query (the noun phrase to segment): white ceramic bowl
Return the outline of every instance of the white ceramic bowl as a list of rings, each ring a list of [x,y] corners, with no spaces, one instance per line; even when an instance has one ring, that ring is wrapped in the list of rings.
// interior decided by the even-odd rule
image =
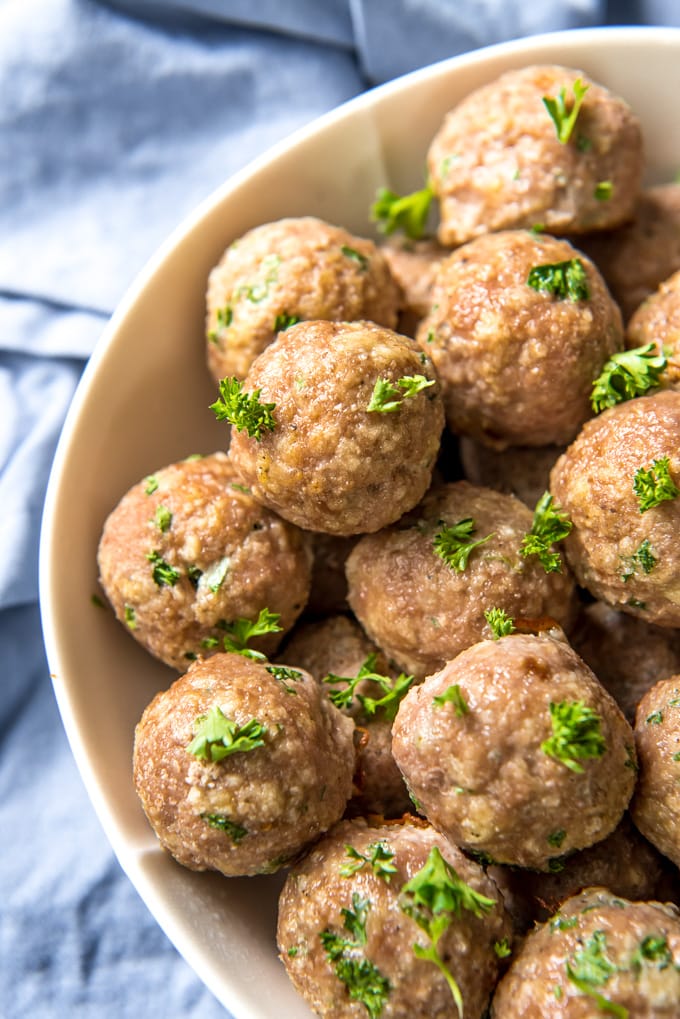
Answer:
[[[224,445],[225,431],[208,409],[216,390],[204,365],[204,297],[207,274],[229,242],[254,225],[285,216],[313,214],[362,234],[369,234],[368,211],[378,185],[406,192],[422,185],[426,149],[445,111],[473,89],[506,70],[539,61],[580,68],[627,99],[643,121],[651,180],[671,180],[680,168],[680,132],[674,130],[673,100],[680,92],[680,29],[599,29],[542,36],[492,47],[415,72],[351,101],[274,148],[218,189],[169,239],[126,296],[97,347],[72,404],[57,451],[46,500],[41,547],[41,599],[45,640],[58,703],[78,767],[105,831],[125,871],[168,936],[216,996],[239,1019],[300,1019],[311,1014],[293,989],[275,952],[276,900],[282,877],[235,879],[186,871],[161,851],[137,801],[130,776],[134,726],[155,691],[170,684],[175,675],[149,657],[108,613],[92,607],[91,597],[97,588],[96,550],[104,518],[131,485],[155,469],[194,452],[210,452]]]

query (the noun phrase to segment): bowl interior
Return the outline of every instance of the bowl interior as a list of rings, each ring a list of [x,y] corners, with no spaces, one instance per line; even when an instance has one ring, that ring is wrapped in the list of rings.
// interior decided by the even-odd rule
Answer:
[[[680,134],[669,130],[669,97],[680,93],[680,29],[609,29],[561,33],[493,47],[422,70],[358,98],[293,136],[226,183],[166,243],[125,298],[92,357],[72,405],[56,455],[46,501],[41,544],[41,600],[45,641],[60,711],[83,780],[120,862],[166,933],[221,1002],[239,1019],[298,1019],[311,1014],[288,981],[275,949],[276,898],[283,878],[229,879],[184,870],[160,850],[131,786],[133,728],[155,691],[170,684],[176,675],[149,657],[107,612],[91,603],[97,588],[96,550],[104,519],[131,484],[160,467],[195,452],[207,453],[225,446],[226,434],[207,407],[216,396],[204,362],[204,298],[207,274],[229,242],[254,225],[285,216],[312,214],[369,236],[368,210],[378,185],[406,191],[422,185],[427,147],[445,112],[472,89],[508,69],[538,62],[558,63],[582,69],[627,99],[642,120],[651,180],[671,180],[680,168]]]

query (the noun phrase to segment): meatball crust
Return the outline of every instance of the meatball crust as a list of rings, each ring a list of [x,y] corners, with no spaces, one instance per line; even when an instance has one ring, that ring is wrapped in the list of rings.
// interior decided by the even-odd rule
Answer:
[[[637,709],[635,724],[635,735],[640,771],[638,782],[631,808],[633,820],[643,835],[677,866],[680,866],[680,742],[680,673],[656,683],[642,698]]]
[[[393,725],[393,753],[411,792],[429,821],[460,847],[490,855],[496,862],[547,870],[550,859],[591,845],[609,835],[619,822],[634,790],[634,734],[617,706],[585,664],[565,642],[546,636],[514,634],[471,646],[405,696]],[[583,750],[580,733],[587,731],[592,739]],[[583,722],[568,721],[582,715]]]
[[[400,286],[403,294],[403,304],[399,318],[398,328],[407,335],[414,336],[419,323],[430,310],[432,301],[432,289],[437,270],[441,262],[451,251],[431,239],[415,240],[390,238],[381,249],[387,261],[393,276]]]
[[[680,393],[665,390],[650,396],[639,397],[613,407],[587,423],[551,471],[551,491],[574,525],[565,543],[566,556],[580,584],[609,605],[658,625],[680,627],[680,576],[677,541],[680,524],[680,499],[667,499],[645,510],[634,489],[651,476],[659,479],[659,462],[666,463],[672,485],[680,481]]]
[[[418,958],[414,946],[424,950],[431,946],[430,938],[412,917],[411,896],[405,887],[425,866],[435,850],[463,883],[489,902],[477,915],[468,908],[443,913],[452,920],[437,942],[437,954],[459,987],[466,1019],[480,1019],[497,978],[499,963],[494,946],[510,938],[509,923],[496,887],[477,864],[469,860],[429,826],[415,823],[374,826],[360,820],[338,824],[289,875],[280,897],[277,940],[282,961],[295,986],[322,1019],[364,1018],[368,1006],[361,990],[370,986],[380,1004],[379,1019],[449,1019],[456,1011],[446,979],[430,958]],[[348,922],[351,914],[357,914],[365,930],[365,940],[357,938],[349,948],[354,965],[342,968],[332,956],[332,940],[353,941]],[[369,864],[378,844],[392,873]],[[350,976],[359,972],[365,977],[352,996]],[[432,916],[427,906],[421,906],[423,922]]]
[[[437,670],[465,648],[491,634],[484,612],[492,608],[502,609],[510,616],[532,618],[551,617],[568,631],[575,611],[574,584],[568,571],[546,573],[534,555],[524,559],[519,551],[523,538],[532,526],[532,512],[516,498],[462,481],[434,487],[415,511],[398,525],[360,539],[348,559],[347,566],[350,605],[369,636],[399,666],[420,679]],[[462,573],[450,565],[436,552],[435,541],[448,528],[471,518],[475,529],[470,541],[490,538],[471,552]]]
[[[626,347],[635,348],[652,343],[659,353],[663,352],[667,359],[667,365],[659,379],[660,385],[664,388],[680,389],[680,270],[660,284],[659,288],[642,302],[633,315],[628,325],[626,333]]]
[[[223,452],[200,458],[185,460],[160,469],[131,488],[107,518],[97,552],[101,584],[118,618],[145,648],[167,664],[183,672],[189,657],[209,653],[210,647],[220,645],[224,624],[241,618],[255,620],[263,608],[280,615],[280,631],[253,640],[252,646],[268,654],[276,650],[282,635],[290,630],[306,603],[310,588],[311,552],[304,533],[259,504],[239,483],[239,477]]]
[[[283,219],[256,227],[228,247],[219,263],[210,274],[207,293],[207,352],[209,369],[217,381],[228,375],[244,379],[253,361],[278,333],[294,321],[324,319],[338,321],[366,319],[391,328],[396,326],[401,294],[384,257],[371,240],[354,236],[345,230],[313,217]]]
[[[416,331],[419,344],[432,358],[442,383],[446,417],[450,430],[495,447],[562,445],[572,440],[585,420],[592,416],[590,397],[592,385],[609,356],[624,346],[621,315],[595,265],[567,241],[521,230],[482,236],[456,250],[440,264],[432,292],[432,307]],[[579,297],[560,296],[528,283],[534,268],[575,262],[582,267],[586,288]]]
[[[668,183],[647,188],[640,194],[632,221],[617,229],[581,238],[579,242],[598,267],[627,321],[646,298],[652,294],[664,280],[680,269],[680,183]]]
[[[234,429],[229,454],[233,464],[257,499],[290,521],[308,530],[344,535],[376,531],[399,518],[419,501],[429,486],[443,427],[443,411],[440,390],[431,361],[422,354],[413,340],[369,322],[348,323],[303,322],[288,329],[256,359],[246,381],[246,390],[261,392],[260,401],[274,404],[274,427],[256,439]],[[387,383],[395,390],[396,407],[387,413],[370,407],[376,388]],[[421,380],[409,396],[399,382],[417,377]]]
[[[562,446],[528,447],[508,447],[502,450],[496,450],[463,436],[460,441],[460,454],[465,475],[470,482],[513,495],[533,509],[549,486],[550,472],[556,461],[564,450]]]
[[[605,1014],[638,1019],[675,1019],[680,999],[680,915],[675,907],[654,902],[631,902],[602,888],[590,888],[566,901],[557,915],[528,935],[496,990],[491,1011],[492,1019],[590,1019]]]
[[[439,197],[441,222],[438,235],[442,245],[457,245],[483,233],[515,227],[531,227],[540,223],[549,233],[580,233],[615,226],[630,218],[640,189],[643,167],[642,135],[639,120],[622,100],[578,70],[557,66],[531,66],[505,73],[496,80],[476,90],[449,112],[428,151],[428,167],[434,193]],[[571,111],[578,79],[588,88],[570,138],[562,144],[543,100],[565,91],[567,108]],[[612,185],[604,201],[597,185],[606,181]]]
[[[230,876],[273,872],[288,862],[339,819],[350,796],[354,766],[353,723],[322,697],[317,683],[306,673],[285,671],[237,654],[222,653],[197,661],[168,689],[157,694],[145,711],[135,731],[134,784],[146,814],[162,846],[183,865],[195,870],[213,869]],[[251,737],[231,751],[244,729]]]

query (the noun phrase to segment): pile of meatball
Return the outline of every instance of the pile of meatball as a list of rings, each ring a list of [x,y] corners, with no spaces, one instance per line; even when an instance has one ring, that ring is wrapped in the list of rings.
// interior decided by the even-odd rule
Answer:
[[[644,188],[643,130],[627,103],[577,69],[534,65],[505,74],[471,94],[448,113],[428,151],[428,188],[439,216],[435,237],[398,237],[400,198],[384,191],[381,243],[310,216],[258,225],[229,246],[208,277],[205,350],[217,397],[209,412],[224,420],[225,449],[160,467],[125,494],[106,520],[97,555],[101,584],[120,623],[148,652],[181,674],[150,702],[135,731],[134,784],[160,845],[185,867],[237,876],[285,872],[276,936],[283,966],[314,1012],[327,1019],[398,1019],[677,1016],[680,1004],[680,638],[680,182]]]

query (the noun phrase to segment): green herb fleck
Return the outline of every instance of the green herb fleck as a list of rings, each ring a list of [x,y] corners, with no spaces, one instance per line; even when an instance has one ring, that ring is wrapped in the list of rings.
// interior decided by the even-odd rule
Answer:
[[[499,639],[504,636],[511,635],[515,630],[514,620],[501,608],[492,608],[484,611],[484,617],[491,630],[493,639]]]
[[[237,483],[231,483],[230,486],[233,490],[240,492],[247,495],[251,495],[252,493],[250,488],[244,485]]]
[[[501,959],[509,957],[512,953],[512,949],[508,938],[503,938],[503,939],[494,943],[494,950],[497,957]]]
[[[174,586],[180,578],[180,573],[163,559],[157,549],[151,552],[146,554],[146,558],[152,565],[152,576],[155,583],[159,586]]]
[[[455,715],[460,718],[469,713],[469,707],[462,694],[458,684],[454,684],[449,686],[443,694],[433,697],[433,702],[436,707],[440,707],[447,703],[451,703],[454,707]]]
[[[629,1016],[628,1009],[610,1001],[597,991],[598,987],[604,986],[617,968],[606,956],[606,937],[603,931],[595,931],[582,948],[573,955],[565,964],[567,977],[576,987],[595,1001],[599,1011],[625,1019]]]
[[[367,959],[361,949],[367,943],[366,920],[369,908],[369,900],[362,900],[358,894],[354,893],[352,899],[352,909],[341,909],[344,929],[352,936],[352,940],[326,929],[319,934],[327,956],[337,977],[345,986],[351,998],[362,1003],[367,1010],[371,1019],[379,1018],[392,986],[374,964]]]
[[[541,750],[547,755],[561,762],[572,771],[579,773],[585,771],[579,760],[602,757],[606,750],[606,742],[600,730],[601,720],[599,715],[582,701],[562,701],[557,703],[551,702],[549,708],[552,727],[552,736],[541,743]]]
[[[369,262],[368,257],[350,246],[342,244],[341,249],[342,254],[357,263],[362,272],[368,268]]]
[[[613,194],[613,183],[609,180],[604,180],[596,183],[594,191],[594,198],[598,201],[606,201],[610,200]]]
[[[276,427],[272,413],[276,405],[272,403],[261,403],[259,399],[261,388],[249,393],[243,391],[243,383],[234,377],[226,377],[219,382],[219,397],[210,407],[218,421],[228,420],[238,431],[246,431],[248,436],[260,441],[263,431],[271,431]]]
[[[547,841],[549,845],[556,848],[560,848],[567,834],[565,830],[561,829],[550,833],[547,837]]]
[[[298,670],[284,666],[274,665],[266,666],[266,671],[270,673],[277,680],[281,682],[286,692],[293,695],[297,695],[297,691],[292,687],[288,685],[288,682],[299,682],[302,678],[302,673]]]
[[[552,546],[564,540],[571,532],[572,524],[567,515],[554,505],[552,496],[547,490],[539,500],[535,508],[531,530],[523,538],[520,548],[521,555],[525,557],[536,555],[541,563],[546,573],[555,572],[561,572],[562,562],[560,553],[552,550]]]
[[[226,833],[231,839],[234,844],[238,845],[248,833],[247,829],[241,825],[233,821],[224,815],[215,813],[202,813],[200,816],[212,827]]]
[[[623,557],[625,563],[625,567],[622,576],[623,581],[626,582],[635,574],[639,566],[645,574],[650,574],[658,562],[652,551],[650,543],[648,539],[644,539],[637,550],[630,557]]]
[[[364,661],[355,677],[344,677],[329,673],[322,681],[335,686],[342,684],[344,685],[329,692],[329,697],[336,707],[343,709],[351,709],[355,695],[366,717],[370,718],[380,713],[386,720],[393,721],[401,701],[414,681],[414,676],[401,673],[396,679],[375,672],[377,653],[372,653]],[[382,697],[376,698],[356,693],[357,686],[364,680],[376,683],[384,692]]]
[[[159,483],[157,477],[154,475],[149,475],[144,478],[145,487],[144,491],[147,496],[152,494],[158,489]]]
[[[675,499],[680,492],[670,475],[670,457],[666,456],[654,460],[650,469],[640,468],[635,472],[633,488],[639,502],[640,514],[659,505],[663,502]]]
[[[417,374],[412,376],[402,376],[395,385],[386,379],[380,378],[376,380],[371,398],[366,408],[367,412],[389,413],[397,411],[404,399],[413,397],[423,390],[435,385],[435,380],[428,380],[425,376]]]
[[[217,593],[223,584],[228,574],[231,561],[229,557],[224,557],[209,565],[202,573],[202,590],[206,587],[213,593]]]
[[[566,87],[561,88],[557,97],[544,96],[542,100],[545,107],[554,124],[558,140],[564,145],[568,142],[572,134],[584,99],[590,85],[584,85],[581,79],[577,78],[572,86],[573,100],[570,105],[570,109],[567,108]]]
[[[233,321],[233,308],[228,305],[218,309],[216,313],[216,323],[215,328],[209,331],[208,338],[210,342],[217,343],[222,337],[225,330],[230,327]]]
[[[642,940],[631,961],[632,968],[639,971],[645,963],[653,963],[661,970],[666,968],[673,963],[673,956],[665,936],[661,935],[647,935]]]
[[[291,958],[293,958],[297,955],[299,950],[297,946],[291,946],[287,951],[287,955]]]
[[[466,569],[471,552],[491,539],[495,535],[495,531],[480,540],[474,541],[467,540],[475,533],[476,527],[473,518],[465,518],[452,525],[446,525],[433,537],[433,546],[436,553],[448,566],[458,572],[462,572]]]
[[[281,258],[275,254],[269,254],[263,258],[261,265],[262,273],[262,278],[253,284],[246,284],[239,287],[238,292],[239,297],[243,296],[252,303],[259,304],[269,296],[270,288],[278,281],[278,270],[281,263]]]
[[[285,312],[276,315],[274,326],[274,332],[278,333],[279,332],[284,331],[301,321],[300,317],[296,315],[291,315]]]
[[[268,730],[254,718],[248,721],[244,726],[240,726],[234,721],[226,717],[219,706],[214,706],[204,715],[199,716],[196,720],[196,733],[187,748],[188,752],[200,759],[217,762],[232,754],[250,751],[264,746],[263,737]]]
[[[105,602],[103,600],[98,594],[94,593],[90,597],[91,604],[98,608],[106,608]]]
[[[266,607],[259,611],[257,619],[253,621],[241,617],[231,622],[220,622],[220,628],[227,632],[223,639],[224,650],[228,652],[237,653],[256,660],[262,661],[266,660],[266,655],[247,646],[252,638],[282,631],[282,628],[279,624],[280,614],[270,612]]]
[[[347,878],[351,876],[368,864],[376,875],[383,878],[388,884],[393,874],[397,873],[397,869],[393,862],[395,855],[384,840],[379,840],[368,845],[368,855],[363,855],[350,844],[345,845],[346,854],[352,862],[344,864],[340,870],[340,875]]]
[[[644,394],[658,386],[660,376],[667,366],[667,357],[662,353],[657,353],[654,342],[635,348],[615,353],[606,362],[599,376],[594,381],[590,399],[593,410],[597,413],[607,408]]]
[[[187,575],[193,587],[196,588],[202,575],[202,571],[196,564],[192,564],[187,567]]]
[[[530,270],[527,280],[527,285],[539,292],[546,292],[561,300],[567,299],[573,302],[589,299],[590,293],[587,274],[583,262],[578,257],[557,263],[548,263],[535,266]]]
[[[125,604],[124,609],[124,620],[129,629],[133,630],[137,629],[137,625],[135,608],[129,604]]]
[[[154,518],[154,522],[161,532],[166,533],[171,525],[173,517],[172,513],[166,506],[159,504],[156,509]]]
[[[663,715],[662,711],[658,710],[648,715],[645,721],[647,725],[660,725],[663,721]]]
[[[550,921],[550,928],[551,932],[567,930],[574,928],[578,922],[578,918],[574,916],[570,917],[565,917],[557,913]]]
[[[424,188],[403,196],[385,188],[378,189],[375,200],[370,209],[370,219],[377,224],[381,232],[389,235],[400,229],[411,239],[420,239],[424,234],[430,207],[435,196],[429,182]]]

